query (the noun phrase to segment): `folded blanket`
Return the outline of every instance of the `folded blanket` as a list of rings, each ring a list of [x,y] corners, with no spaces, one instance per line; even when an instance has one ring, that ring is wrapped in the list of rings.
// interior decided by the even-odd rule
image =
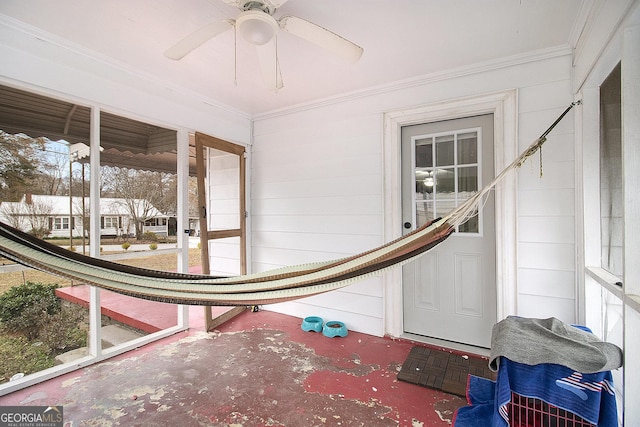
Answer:
[[[467,427],[490,426],[495,425],[494,418],[497,414],[495,406],[495,382],[485,378],[468,375],[467,390],[467,401],[469,406],[462,407],[457,410],[454,415],[453,424],[456,427]]]
[[[591,333],[576,327],[564,323],[556,318],[542,319],[535,319],[510,316],[494,325],[492,332],[492,340],[489,367],[494,371],[498,371],[501,355],[512,361],[529,365],[549,363],[565,366],[575,371],[583,373],[592,373],[612,370],[622,366],[622,350],[614,344],[601,341]]]
[[[530,365],[514,362],[502,357],[496,383],[496,409],[503,419],[503,423],[493,424],[508,426],[508,406],[511,402],[512,392],[524,397],[536,398],[546,403],[573,413],[594,425],[601,427],[618,427],[617,409],[612,375],[610,371],[591,373],[580,373],[568,367],[552,364]]]
[[[528,425],[523,419],[519,420],[517,408],[514,417],[514,426],[537,425],[544,425],[544,420],[554,421],[550,414],[549,405],[568,411],[599,427],[618,427],[617,409],[612,377],[610,371],[586,374],[576,372],[569,368],[553,364],[525,365],[503,358],[500,364],[496,382],[470,375],[468,380],[467,397],[469,405],[458,409],[454,417],[454,427],[472,427],[481,426],[504,427],[509,426],[509,417],[512,392],[524,397],[535,398],[544,403],[538,405],[536,411],[526,410]],[[516,402],[522,405],[524,401]]]

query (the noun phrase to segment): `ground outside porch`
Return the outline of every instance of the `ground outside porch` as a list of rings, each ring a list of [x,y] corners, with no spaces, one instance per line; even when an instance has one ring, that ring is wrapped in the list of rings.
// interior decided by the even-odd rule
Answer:
[[[63,405],[65,426],[294,426],[450,426],[455,409],[467,404],[464,398],[397,380],[398,373],[415,342],[376,337],[350,331],[347,337],[328,338],[321,333],[302,331],[300,319],[264,310],[253,312],[248,310],[207,333],[201,325],[108,360],[8,395],[0,397],[0,405]],[[191,307],[189,312],[202,318],[202,307]]]

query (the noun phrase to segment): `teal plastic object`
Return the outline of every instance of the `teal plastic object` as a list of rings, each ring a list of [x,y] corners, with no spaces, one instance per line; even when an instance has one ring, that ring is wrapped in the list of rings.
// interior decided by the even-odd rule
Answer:
[[[348,335],[348,330],[344,323],[337,321],[329,321],[324,324],[323,330],[323,335],[331,338],[336,337],[344,337]]]
[[[304,318],[301,324],[301,329],[306,332],[311,332],[309,331],[317,332],[321,332],[323,328],[323,319],[319,317],[315,316],[310,316],[305,318]]]

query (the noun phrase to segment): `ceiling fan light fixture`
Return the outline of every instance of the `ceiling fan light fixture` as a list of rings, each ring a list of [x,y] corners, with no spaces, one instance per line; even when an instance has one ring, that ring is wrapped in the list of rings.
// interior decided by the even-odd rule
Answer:
[[[279,28],[277,21],[271,15],[259,10],[248,10],[241,13],[236,20],[237,31],[250,43],[256,45],[263,45],[271,40],[272,40]]]

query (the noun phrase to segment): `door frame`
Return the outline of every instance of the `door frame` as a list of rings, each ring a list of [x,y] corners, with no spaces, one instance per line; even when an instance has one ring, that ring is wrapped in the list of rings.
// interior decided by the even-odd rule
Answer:
[[[390,241],[402,236],[401,176],[401,128],[404,126],[492,113],[494,117],[494,166],[497,174],[517,156],[517,89],[470,97],[438,102],[413,108],[388,112],[384,114],[383,154],[384,158],[384,241]],[[495,187],[496,263],[496,306],[498,321],[517,312],[517,197],[517,175],[513,172]],[[385,334],[397,337],[404,335],[403,307],[402,268],[389,269],[383,276],[384,301],[383,299]]]
[[[222,239],[237,236],[240,240],[240,274],[247,274],[247,234],[246,185],[246,147],[201,133],[196,132],[195,139],[198,198],[198,209],[200,232],[202,274],[210,274],[209,240]],[[239,222],[239,227],[234,229],[214,230],[208,230],[209,211],[208,194],[206,190],[207,185],[206,148],[214,149],[238,156],[239,162],[239,198],[238,202]],[[211,306],[204,306],[205,331],[209,331],[245,310],[246,306],[238,306],[214,318],[212,314]]]

